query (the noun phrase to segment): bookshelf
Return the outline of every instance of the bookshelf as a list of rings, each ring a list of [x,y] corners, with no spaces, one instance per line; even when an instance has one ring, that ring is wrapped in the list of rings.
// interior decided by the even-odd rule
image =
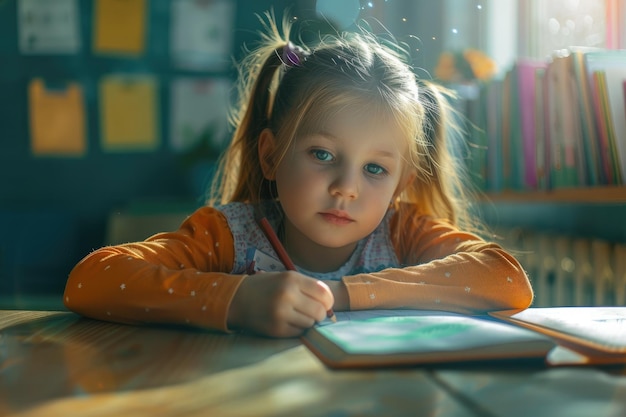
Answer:
[[[626,143],[622,140],[626,135],[626,50],[605,50],[573,47],[566,51],[558,51],[548,60],[519,59],[505,74],[503,79],[495,79],[479,85],[477,97],[464,97],[459,104],[468,120],[469,139],[472,146],[468,153],[468,169],[476,175],[478,188],[485,190],[486,198],[495,202],[568,203],[626,203]],[[601,84],[596,77],[604,77]]]
[[[477,188],[483,191],[475,206],[484,222],[493,228],[537,231],[575,238],[599,239],[617,244],[626,243],[626,145],[623,139],[626,135],[626,50],[609,50],[572,47],[567,50],[556,51],[551,58],[543,60],[520,59],[500,78],[479,85],[477,97],[461,97],[459,107],[467,118],[470,145],[467,160],[468,170],[474,174]]]
[[[615,243],[626,243],[626,187],[601,187],[600,188],[561,190],[553,192],[506,192],[495,194],[487,194],[477,201],[474,207],[475,212],[489,228],[495,230],[523,230],[536,231],[575,238],[599,239]]]

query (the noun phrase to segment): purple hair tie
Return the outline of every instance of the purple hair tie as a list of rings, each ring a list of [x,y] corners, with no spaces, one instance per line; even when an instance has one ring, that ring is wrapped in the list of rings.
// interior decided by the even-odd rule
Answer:
[[[308,53],[302,48],[293,44],[292,42],[288,42],[283,48],[282,53],[282,61],[286,66],[291,67],[300,66],[303,60],[305,60]]]

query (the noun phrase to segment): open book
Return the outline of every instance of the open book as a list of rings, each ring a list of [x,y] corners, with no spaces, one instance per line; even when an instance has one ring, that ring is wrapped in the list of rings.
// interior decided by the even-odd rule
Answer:
[[[386,366],[413,365],[456,362],[485,361],[527,358],[544,359],[554,344],[551,339],[538,333],[489,319],[437,311],[403,310],[369,310],[337,313],[337,324],[327,320],[308,330],[302,338],[305,345],[330,368],[368,368]]]
[[[531,308],[523,311],[515,310],[489,313],[494,317],[522,327],[527,328],[551,337],[561,346],[580,355],[556,356],[548,357],[548,362],[555,365],[564,364],[603,364],[626,363],[626,307],[557,307],[555,308]]]

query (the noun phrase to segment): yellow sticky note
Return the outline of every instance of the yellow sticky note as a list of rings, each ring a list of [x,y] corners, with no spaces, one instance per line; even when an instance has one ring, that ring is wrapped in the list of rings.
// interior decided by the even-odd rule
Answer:
[[[111,151],[118,151],[141,150],[147,151],[156,149],[159,145],[158,120],[157,84],[153,77],[145,76],[133,77],[109,76],[103,78],[100,83],[101,142],[104,150]]]
[[[96,0],[95,5],[94,51],[108,54],[123,54],[138,55],[142,53],[144,48],[146,25],[146,0]]]
[[[30,81],[29,90],[30,124],[31,140],[31,150],[34,155],[81,156],[86,152],[85,125],[85,114],[82,87],[75,83],[70,83],[65,90],[48,91],[42,79],[37,78]]]

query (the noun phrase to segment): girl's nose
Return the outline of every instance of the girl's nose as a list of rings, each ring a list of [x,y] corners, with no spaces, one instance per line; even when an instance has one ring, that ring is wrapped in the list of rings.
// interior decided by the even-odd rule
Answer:
[[[352,172],[346,170],[339,173],[336,178],[332,182],[329,188],[330,194],[335,197],[342,197],[348,199],[353,199],[357,198],[359,191],[358,179],[358,175]]]

